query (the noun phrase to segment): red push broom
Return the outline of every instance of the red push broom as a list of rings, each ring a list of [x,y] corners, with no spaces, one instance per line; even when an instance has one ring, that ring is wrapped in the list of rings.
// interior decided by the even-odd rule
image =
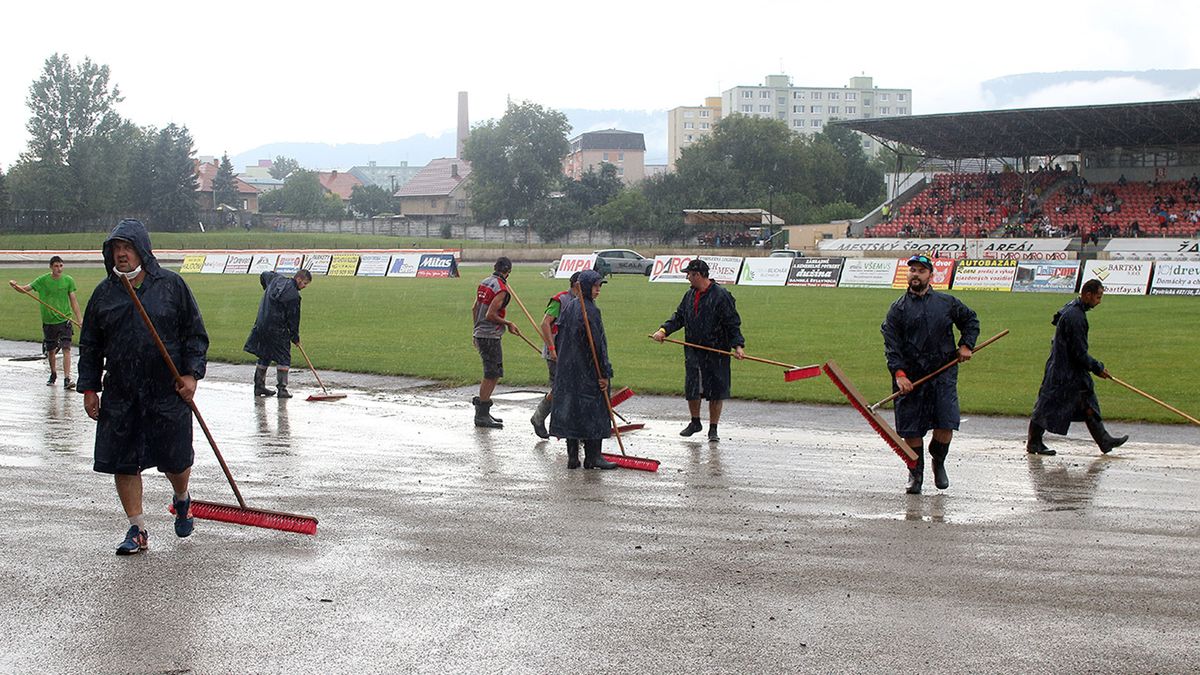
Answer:
[[[306,401],[327,401],[338,400],[346,398],[346,394],[330,394],[323,384],[311,360],[302,346],[298,341],[296,344],[322,390],[323,393],[319,394],[314,393],[307,397]]]
[[[633,396],[635,392],[630,388],[626,386],[618,390],[608,398],[613,409],[612,412],[625,424],[615,427],[621,433],[638,430],[645,428],[645,423],[630,423],[620,412],[616,411],[616,407],[621,403]]]
[[[190,399],[187,403],[201,427],[237,499],[239,506],[196,500],[191,501],[190,515],[199,518],[305,534],[316,535],[318,520],[310,516],[281,512],[248,508],[212,435],[194,401]],[[182,387],[183,381],[170,355],[140,301],[130,281],[120,274],[121,281],[155,342],[177,385]],[[169,509],[174,512],[173,506]]]
[[[821,374],[821,369],[819,365],[798,366],[744,354],[744,359],[785,368],[784,381],[788,382],[815,377]],[[733,352],[664,337],[663,341],[697,349],[704,350],[733,357]],[[653,334],[647,337],[653,338]]]
[[[621,454],[617,455],[602,453],[603,458],[623,468],[656,472],[661,464],[657,459],[628,456],[624,448],[620,428],[616,423],[613,407],[607,388],[601,390],[608,410],[613,430],[618,441]],[[599,362],[594,340],[590,327],[586,305],[583,300],[582,292],[577,292],[577,296],[580,300],[586,335],[589,345],[593,362],[598,379],[603,379],[603,373]]]

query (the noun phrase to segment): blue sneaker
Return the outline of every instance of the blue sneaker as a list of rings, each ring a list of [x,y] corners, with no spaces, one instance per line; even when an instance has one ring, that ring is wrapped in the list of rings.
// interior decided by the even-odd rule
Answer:
[[[132,525],[127,533],[125,539],[122,543],[116,550],[116,554],[124,556],[137,554],[148,549],[148,532],[144,530],[140,530],[136,525]]]
[[[194,519],[190,513],[190,506],[191,502],[190,495],[187,499],[180,501],[172,497],[172,505],[175,511],[176,517],[174,523],[175,532],[178,537],[183,538],[187,537],[193,532],[194,526]]]

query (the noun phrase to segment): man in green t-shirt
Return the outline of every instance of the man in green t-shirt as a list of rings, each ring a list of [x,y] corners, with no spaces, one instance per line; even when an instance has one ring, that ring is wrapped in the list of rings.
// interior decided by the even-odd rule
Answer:
[[[51,373],[46,385],[51,386],[57,382],[57,353],[61,350],[63,354],[64,389],[72,389],[70,353],[73,333],[72,322],[82,316],[76,295],[77,286],[73,278],[63,273],[65,265],[61,257],[55,255],[50,260],[49,265],[51,272],[38,277],[28,285],[21,285],[12,279],[8,282],[14,290],[27,293],[35,290],[43,304],[40,308],[43,331],[43,347],[48,356]]]

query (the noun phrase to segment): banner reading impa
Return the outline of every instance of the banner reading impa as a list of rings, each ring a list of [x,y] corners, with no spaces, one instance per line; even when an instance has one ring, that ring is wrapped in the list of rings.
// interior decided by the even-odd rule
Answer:
[[[354,276],[358,266],[359,258],[359,254],[333,254],[328,274],[330,276]]]
[[[702,255],[698,257],[709,265],[709,278],[719,283],[729,285],[736,284],[742,264],[743,258],[730,256],[716,256]]]
[[[279,255],[277,260],[276,267],[274,271],[282,275],[291,276],[302,267],[303,259],[303,254],[299,253],[285,253]]]
[[[744,260],[737,285],[778,286],[785,286],[793,259],[789,257],[751,257]]]
[[[401,253],[393,256],[387,272],[387,276],[392,277],[416,278],[418,269],[422,254],[418,253]]]
[[[844,263],[840,278],[838,283],[839,287],[862,288],[891,288],[896,272],[896,260],[889,258],[847,258]]]
[[[1151,261],[1104,260],[1087,260],[1084,266],[1082,279],[1083,283],[1091,279],[1098,279],[1103,283],[1106,294],[1123,295],[1145,295],[1148,289],[1152,265]]]
[[[958,261],[954,274],[953,285],[954,290],[975,290],[1011,292],[1018,265],[1018,259],[969,259]]]
[[[386,253],[366,253],[360,255],[360,260],[356,275],[366,277],[385,276],[391,259],[391,255]]]
[[[332,259],[332,254],[324,253],[319,253],[315,254],[306,254],[304,258],[303,269],[307,270],[312,274],[316,276],[325,275],[328,273]]]
[[[792,260],[786,282],[786,286],[837,287],[842,268],[842,264],[845,259],[840,257],[797,257]]]
[[[265,271],[274,271],[278,257],[276,254],[255,254],[248,273],[258,275]]]
[[[555,278],[569,278],[576,272],[592,269],[594,265],[597,256],[594,254],[565,254],[561,257],[559,265],[555,274]]]
[[[930,281],[930,286],[936,290],[948,290],[954,269],[954,260],[938,258],[932,260],[934,268]],[[908,289],[908,269],[907,258],[896,260],[892,288],[899,289]]]
[[[200,272],[206,274],[222,274],[228,259],[228,254],[210,254],[205,257],[205,260]]]
[[[185,255],[180,269],[180,273],[200,273],[205,263],[206,255]]]
[[[1179,295],[1196,296],[1200,295],[1200,262],[1193,262],[1159,261],[1155,263],[1150,295]]]
[[[230,254],[226,263],[224,270],[224,274],[244,274],[248,273],[253,257],[251,254]]]
[[[1073,293],[1077,285],[1080,266],[1078,262],[1027,262],[1021,261],[1018,266],[1013,286],[1013,292],[1046,292]]]
[[[694,257],[690,255],[659,255],[655,257],[649,278],[650,282],[664,282],[687,283],[686,274],[683,270]]]

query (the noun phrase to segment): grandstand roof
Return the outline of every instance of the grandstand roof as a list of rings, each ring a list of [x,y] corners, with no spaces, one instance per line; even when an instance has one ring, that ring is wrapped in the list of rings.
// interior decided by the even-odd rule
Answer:
[[[880,118],[831,122],[881,139],[909,145],[933,157],[953,159],[999,157],[1052,156],[1115,148],[1137,149],[1200,146],[1200,99],[1142,103],[1049,108],[1039,108]]]

